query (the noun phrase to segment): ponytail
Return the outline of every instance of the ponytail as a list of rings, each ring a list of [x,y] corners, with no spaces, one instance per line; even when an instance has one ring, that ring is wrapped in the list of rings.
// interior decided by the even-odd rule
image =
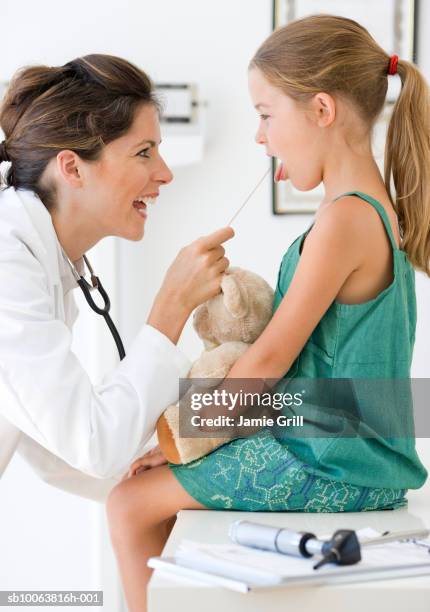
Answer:
[[[423,76],[414,64],[403,60],[398,63],[397,71],[402,81],[401,92],[394,106],[388,129],[385,149],[384,176],[386,188],[398,217],[401,234],[401,245],[414,267],[430,276],[430,95],[428,86]],[[396,196],[392,196],[391,185],[392,176]]]

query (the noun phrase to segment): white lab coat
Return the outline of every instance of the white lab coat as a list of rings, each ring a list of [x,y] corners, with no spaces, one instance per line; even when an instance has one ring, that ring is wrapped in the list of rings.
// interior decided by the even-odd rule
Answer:
[[[190,362],[168,338],[150,326],[143,326],[123,361],[98,386],[93,386],[87,374],[71,349],[72,336],[71,330],[78,313],[72,293],[77,284],[62,254],[49,212],[33,192],[8,188],[0,192],[0,477],[14,453],[18,452],[46,482],[67,491],[104,502],[109,491],[125,472],[154,432],[157,419],[166,407],[178,398],[178,378],[185,377],[190,367]]]

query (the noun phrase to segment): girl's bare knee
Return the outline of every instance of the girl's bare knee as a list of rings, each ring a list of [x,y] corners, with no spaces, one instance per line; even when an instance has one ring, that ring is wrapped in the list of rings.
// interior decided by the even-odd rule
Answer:
[[[136,499],[133,493],[133,489],[128,481],[123,481],[115,486],[110,492],[106,502],[106,512],[112,539],[119,537],[123,537],[129,531],[136,528],[136,520],[138,516],[136,505]],[[142,518],[142,511],[140,515]]]

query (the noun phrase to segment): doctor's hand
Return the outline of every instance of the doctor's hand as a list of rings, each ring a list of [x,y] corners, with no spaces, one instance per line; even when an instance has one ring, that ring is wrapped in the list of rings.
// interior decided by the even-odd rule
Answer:
[[[176,296],[177,300],[191,313],[197,306],[219,293],[222,275],[229,266],[229,261],[225,256],[225,250],[222,244],[234,236],[234,230],[230,227],[225,227],[207,236],[201,237],[186,247],[182,248],[167,272],[162,289]]]
[[[229,261],[225,256],[225,250],[222,244],[234,236],[234,231],[230,226],[220,229],[209,235],[200,238],[180,250],[177,256],[167,271],[163,284],[157,296],[148,319],[147,323],[158,329],[176,343],[188,317],[195,308],[220,292],[222,276],[229,266]]]
[[[128,473],[124,475],[123,479],[136,475],[145,470],[162,465],[167,463],[167,460],[161,450],[159,446],[157,445],[131,464]]]

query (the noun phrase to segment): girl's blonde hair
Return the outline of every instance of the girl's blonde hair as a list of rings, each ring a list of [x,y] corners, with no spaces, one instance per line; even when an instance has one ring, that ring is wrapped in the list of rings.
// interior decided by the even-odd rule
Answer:
[[[376,42],[365,28],[353,20],[337,16],[320,14],[293,21],[273,32],[259,48],[250,63],[250,68],[257,67],[271,84],[279,88],[300,104],[305,104],[316,94],[321,91],[342,96],[352,102],[358,114],[367,126],[370,134],[383,108],[387,92],[390,57]],[[413,266],[430,276],[430,92],[424,77],[413,63],[399,59],[397,69],[402,85],[401,92],[394,106],[387,133],[384,161],[384,180],[387,191],[398,217],[402,246]],[[391,175],[394,183],[395,198],[391,190]]]

